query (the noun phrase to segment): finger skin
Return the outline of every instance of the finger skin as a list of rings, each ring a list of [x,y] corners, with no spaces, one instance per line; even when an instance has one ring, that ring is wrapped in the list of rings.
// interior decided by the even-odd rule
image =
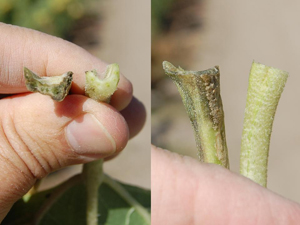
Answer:
[[[0,39],[0,93],[5,94],[11,94],[28,92],[25,86],[25,82],[23,72],[23,67],[26,67],[41,76],[53,76],[62,74],[68,71],[74,72],[71,93],[84,95],[85,79],[85,71],[96,69],[99,74],[103,73],[106,69],[107,63],[100,60],[78,46],[59,38],[55,37],[33,30],[16,26],[0,23],[0,30],[1,34]],[[121,74],[118,90],[114,94],[111,100],[111,104],[118,110],[123,110],[130,102],[133,94],[132,84]]]
[[[146,110],[144,106],[139,100],[134,97],[133,97],[131,102],[130,103],[125,109],[120,112],[121,114],[125,119],[128,125],[129,131],[129,137],[130,139],[136,136],[142,129],[145,123],[146,114]],[[119,155],[119,151],[105,158],[105,162],[112,159]]]
[[[97,158],[116,156],[125,146],[129,137],[129,130],[131,136],[136,135],[143,126],[145,119],[145,109],[141,103],[132,98],[133,91],[132,84],[121,74],[117,90],[111,98],[111,106],[104,103],[98,103],[84,96],[85,76],[85,71],[95,69],[101,74],[105,71],[107,64],[98,59],[79,47],[61,39],[32,30],[15,26],[0,23],[0,95],[0,169],[2,173],[0,177],[1,182],[0,199],[0,223],[14,202],[29,190],[34,183],[36,178],[40,178],[52,171],[69,165],[88,162]],[[95,146],[89,146],[94,152],[88,154],[83,151],[80,155],[74,152],[70,143],[66,138],[66,127],[76,121],[75,126],[79,126],[87,113],[98,119],[116,142],[116,148],[114,152],[104,151],[95,152]],[[25,86],[23,71],[24,65],[41,76],[56,76],[71,70],[74,74],[72,87],[70,93],[62,103],[53,102],[50,97],[34,93],[29,94]],[[131,109],[136,111],[135,118],[129,113]],[[123,111],[124,117],[116,111]],[[78,143],[84,142],[84,137]],[[129,126],[124,119],[128,120]]]
[[[152,225],[166,224],[181,225],[187,224],[191,225],[202,224],[299,224],[300,218],[300,206],[296,203],[285,199],[262,187],[246,178],[233,173],[228,170],[216,165],[201,163],[196,160],[160,149],[153,146],[151,154],[151,191]]]
[[[56,37],[51,36],[37,31],[16,26],[0,23],[0,30],[2,34],[0,37],[0,60],[0,93],[9,94],[28,92],[26,88],[23,73],[23,67],[25,66],[42,76],[51,76],[58,75],[70,70],[74,71],[71,94],[79,94],[84,95],[85,79],[85,71],[95,69],[100,73],[105,71],[107,64],[87,52],[83,49],[71,43]],[[131,83],[121,74],[118,88],[111,98],[110,105],[120,111],[124,110],[124,114],[128,115],[130,109],[134,109],[135,117],[127,116],[132,136],[135,136],[141,129],[145,121],[145,110],[143,105],[138,101],[132,100],[133,88]]]
[[[142,129],[145,123],[146,115],[146,110],[144,106],[137,98],[133,97],[131,101],[127,107],[123,110],[120,112],[123,116],[127,122],[129,129],[130,134],[130,138],[132,138],[138,134]]]
[[[8,211],[12,204],[27,192],[34,183],[37,178],[41,178],[51,172],[66,166],[75,164],[88,162],[114,154],[120,151],[125,147],[129,137],[129,131],[125,120],[118,111],[108,104],[100,103],[81,95],[75,95],[67,96],[63,102],[56,102],[47,96],[42,95],[37,93],[17,95],[0,100],[0,178],[1,182],[0,195],[0,221]],[[84,122],[80,118],[88,114],[93,116],[105,129],[104,136],[108,133],[114,142],[114,148],[103,149],[100,142],[98,146],[81,147],[80,154],[71,147],[66,131],[66,129],[74,120],[79,125]],[[91,130],[85,126],[86,130],[82,130],[83,135],[89,135],[99,131]],[[89,150],[92,147],[93,151]]]

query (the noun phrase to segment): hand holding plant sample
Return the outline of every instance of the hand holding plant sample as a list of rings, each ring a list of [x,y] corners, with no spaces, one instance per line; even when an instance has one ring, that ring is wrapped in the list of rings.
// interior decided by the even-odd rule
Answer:
[[[286,72],[257,63],[253,63],[250,75],[242,144],[241,159],[241,174],[260,184],[258,185],[243,177],[235,174],[226,169],[210,164],[204,164],[188,157],[184,157],[153,147],[152,152],[152,191],[153,195],[152,202],[152,208],[153,224],[251,224],[255,223],[268,224],[297,224],[300,218],[300,208],[298,204],[287,200],[269,191],[261,186],[266,186],[267,180],[267,166],[272,125],[278,102],[288,76]],[[200,161],[218,164],[228,169],[228,163],[222,163],[222,159],[227,158],[227,151],[218,151],[218,149],[227,150],[225,135],[225,128],[222,129],[224,139],[218,139],[219,133],[215,115],[223,115],[222,104],[220,96],[219,69],[218,67],[203,71],[186,71],[181,68],[177,68],[165,61],[163,66],[167,75],[173,79],[178,88],[194,130]],[[222,117],[217,117],[219,121],[224,121]],[[165,215],[177,215],[173,217],[165,217]],[[214,105],[218,107],[214,111]]]
[[[204,71],[186,71],[181,68],[177,68],[170,63],[165,61],[163,67],[166,73],[174,82],[177,86],[194,130],[200,161],[210,163],[214,163],[229,168],[228,154],[225,133],[224,115],[220,91],[220,72],[218,66]],[[248,93],[242,141],[241,156],[241,174],[246,176],[260,184],[266,187],[267,179],[267,170],[269,151],[269,146],[273,122],[277,106],[288,76],[287,72],[261,64],[253,62],[250,73]]]
[[[0,29],[3,34],[0,38],[0,43],[2,43],[0,92],[6,96],[0,100],[1,127],[0,140],[0,156],[1,165],[0,220],[4,218],[14,203],[26,193],[36,181],[51,172],[70,165],[89,162],[110,156],[119,152],[124,148],[130,135],[129,130],[139,131],[145,119],[136,121],[131,117],[122,117],[122,110],[129,107],[134,107],[136,112],[143,113],[144,107],[140,104],[131,105],[132,93],[131,83],[121,74],[118,88],[111,98],[110,105],[97,102],[85,96],[85,72],[95,69],[100,73],[104,72],[106,64],[82,49],[66,41],[31,30],[8,25],[0,24]],[[51,224],[51,219],[56,214],[59,221],[63,224],[82,224],[86,222],[86,194],[84,181],[80,174],[58,187],[32,196],[28,202],[18,201],[4,223],[23,224],[34,221],[40,224]],[[150,216],[144,207],[149,204],[149,192],[134,187],[123,185],[106,176],[104,178],[105,184],[100,188],[104,195],[102,201],[112,204],[122,204],[124,209],[123,216],[129,211],[137,220]],[[27,93],[23,72],[24,65],[42,77],[58,75],[71,70],[73,74],[73,81],[69,96],[60,102],[53,101],[49,96],[45,96],[38,93]],[[114,220],[115,216],[105,209],[101,207],[102,212],[107,212],[100,219]],[[132,198],[138,193],[139,199]],[[115,215],[120,216],[120,212],[115,212]],[[112,203],[109,198],[115,198]]]

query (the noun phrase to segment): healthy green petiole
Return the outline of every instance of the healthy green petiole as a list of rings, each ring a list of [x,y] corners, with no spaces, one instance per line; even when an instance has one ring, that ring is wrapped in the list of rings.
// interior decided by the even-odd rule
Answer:
[[[278,69],[254,62],[253,63],[250,73],[248,90],[242,138],[240,164],[240,173],[245,176],[265,187],[267,186],[267,173],[269,149],[270,139],[274,117],[278,103],[288,77],[288,73]]]

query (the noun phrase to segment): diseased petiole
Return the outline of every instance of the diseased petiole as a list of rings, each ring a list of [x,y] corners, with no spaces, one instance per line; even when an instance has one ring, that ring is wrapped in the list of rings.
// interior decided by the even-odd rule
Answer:
[[[24,67],[24,73],[26,86],[29,91],[34,92],[38,92],[42,94],[51,96],[52,99],[59,102],[64,100],[64,99],[68,94],[71,87],[73,76],[73,72],[70,71],[58,76],[45,77],[41,77],[37,75],[26,67]]]

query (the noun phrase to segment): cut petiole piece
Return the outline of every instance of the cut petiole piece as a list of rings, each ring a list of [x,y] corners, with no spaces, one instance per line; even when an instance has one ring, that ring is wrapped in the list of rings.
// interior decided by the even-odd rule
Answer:
[[[119,68],[118,64],[114,63],[107,66],[106,70],[104,74],[104,78],[100,79],[97,75],[97,74],[96,70],[88,71],[86,73],[86,79],[85,94],[89,97],[97,101],[104,102],[109,102],[110,100],[111,95],[116,91],[119,80]]]
[[[165,61],[163,65],[166,74],[173,80],[177,87],[182,98],[185,107],[193,127],[200,160],[204,162],[218,164],[223,166],[229,169],[229,164],[227,147],[225,135],[224,115],[221,97],[220,94],[220,75],[219,68],[217,67],[202,71],[186,71],[179,67],[177,68],[170,63]]]
[[[288,73],[284,71],[271,67],[269,67],[259,63],[253,62],[249,78],[249,82],[246,107],[243,128],[240,163],[240,173],[266,188],[267,184],[267,173],[269,149],[270,139],[274,117],[278,103],[288,77]]]
[[[45,77],[41,77],[37,75],[26,67],[24,67],[24,73],[26,86],[29,91],[34,92],[38,92],[42,94],[51,96],[52,99],[59,102],[63,100],[68,94],[71,87],[73,73],[70,71],[58,76]]]
[[[117,90],[117,86],[120,78],[119,72],[119,68],[118,64],[114,63],[107,66],[103,80],[97,76],[97,72],[94,70],[86,72],[85,95],[97,101],[101,102],[105,102],[109,103],[111,97],[113,93]],[[84,174],[87,190],[87,225],[98,225],[98,190],[103,180],[104,175],[102,167],[103,159],[101,159],[90,163],[84,164],[83,169],[83,176]]]

